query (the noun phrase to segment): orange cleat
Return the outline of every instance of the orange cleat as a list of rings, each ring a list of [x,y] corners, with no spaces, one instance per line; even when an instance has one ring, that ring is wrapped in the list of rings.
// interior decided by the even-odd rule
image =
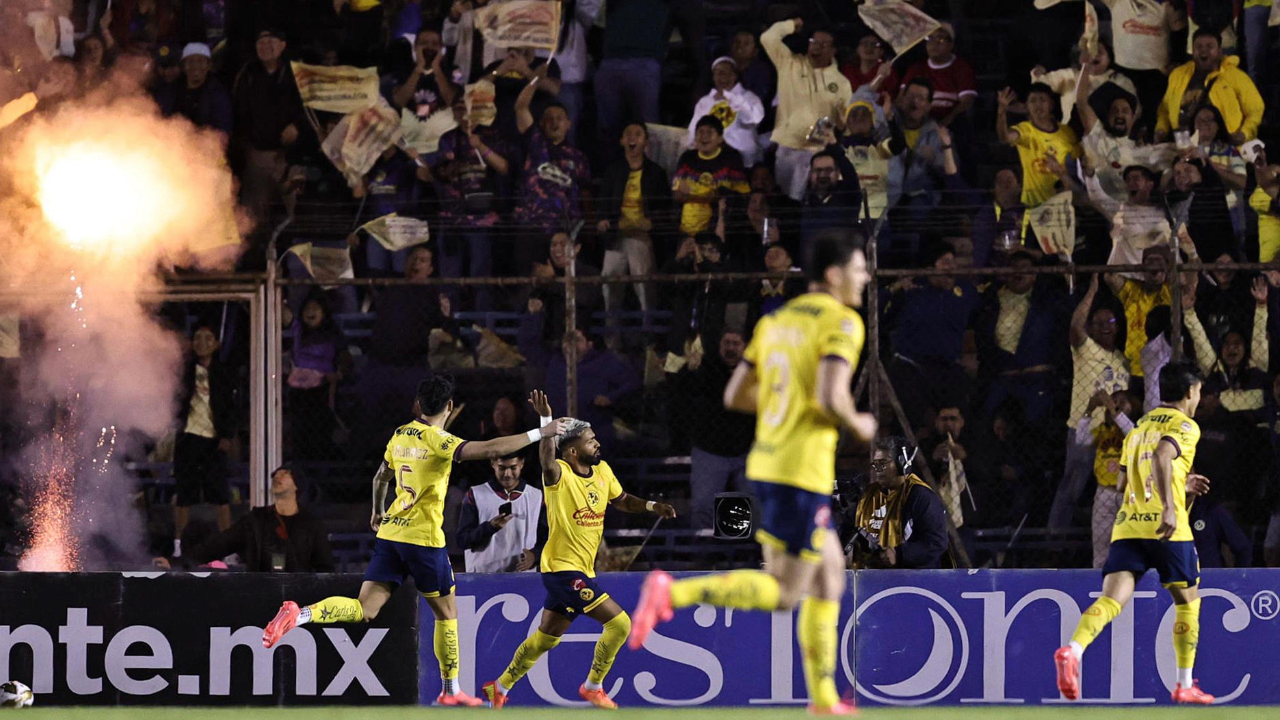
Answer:
[[[1198,680],[1195,680],[1190,688],[1184,688],[1178,685],[1173,691],[1171,697],[1174,702],[1180,704],[1193,704],[1208,705],[1213,704],[1215,697],[1204,692],[1198,687]]]
[[[815,716],[855,716],[859,714],[859,710],[853,702],[841,701],[832,706],[824,707],[810,705],[807,709],[809,714]]]
[[[1069,700],[1077,700],[1080,695],[1080,664],[1070,646],[1058,649],[1054,655],[1057,678],[1057,686],[1063,697]]]
[[[453,694],[442,694],[437,697],[436,704],[440,706],[461,707],[478,707],[486,704],[484,700],[470,696],[462,692],[458,692]]]
[[[300,607],[293,601],[285,601],[275,617],[266,627],[263,634],[263,644],[265,648],[271,648],[279,642],[285,634],[294,628],[300,613]]]
[[[498,691],[496,681],[491,681],[482,685],[482,693],[487,700],[490,707],[494,709],[502,709],[505,705],[507,701],[507,694]]]
[[[649,573],[642,587],[638,604],[632,616],[632,629],[629,639],[629,647],[634,650],[640,649],[651,631],[661,622],[669,621],[673,616],[670,597],[672,578],[669,574],[660,570],[654,570]]]
[[[608,696],[603,687],[593,690],[589,690],[584,685],[579,688],[579,696],[588,701],[597,708],[615,710],[618,708],[617,704]]]

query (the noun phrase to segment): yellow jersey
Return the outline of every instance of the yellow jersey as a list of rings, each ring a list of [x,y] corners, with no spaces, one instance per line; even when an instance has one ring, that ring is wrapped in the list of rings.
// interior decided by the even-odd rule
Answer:
[[[377,537],[388,540],[442,549],[446,544],[443,528],[443,509],[454,457],[465,441],[439,428],[415,420],[397,429],[388,444],[383,460],[395,473],[395,496],[389,508],[385,511]]]
[[[1111,541],[1126,539],[1160,539],[1156,533],[1164,507],[1152,472],[1154,455],[1159,443],[1167,439],[1173,443],[1179,454],[1172,462],[1172,491],[1177,519],[1176,528],[1170,541],[1190,541],[1194,539],[1189,523],[1185,497],[1187,476],[1192,467],[1200,431],[1195,421],[1177,409],[1160,406],[1144,416],[1125,439],[1121,460],[1121,468],[1126,474],[1123,502],[1117,515]]]
[[[842,358],[855,368],[864,341],[865,329],[857,312],[826,293],[808,293],[792,300],[759,322],[743,358],[755,367],[758,379],[756,438],[747,460],[746,474],[750,480],[782,484],[821,494],[833,493],[835,456],[839,433],[839,420],[822,409],[816,399],[817,372],[821,360],[828,357]]]
[[[608,503],[622,495],[623,490],[616,476],[608,464],[602,461],[585,477],[578,474],[564,460],[556,460],[561,472],[559,482],[544,487],[543,491],[548,527],[548,538],[542,553],[540,568],[541,572],[578,571],[595,578],[594,564],[603,533],[604,518]]]
[[[1052,157],[1062,164],[1066,164],[1068,154],[1079,159],[1082,155],[1078,138],[1073,130],[1061,123],[1053,132],[1044,132],[1028,120],[1011,127],[1020,134],[1016,144],[1023,170],[1022,202],[1028,208],[1037,207],[1056,194],[1056,186],[1058,179],[1048,168],[1045,158]]]

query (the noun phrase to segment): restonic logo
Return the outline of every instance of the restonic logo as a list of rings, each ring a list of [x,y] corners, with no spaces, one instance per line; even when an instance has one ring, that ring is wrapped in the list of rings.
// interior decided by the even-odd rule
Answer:
[[[66,623],[57,628],[57,641],[66,647],[65,679],[68,690],[75,695],[94,695],[103,692],[104,680],[114,689],[128,695],[153,695],[170,687],[175,655],[170,641],[158,628],[136,624],[123,628],[107,641],[103,626],[88,624],[88,608],[67,608]],[[389,695],[368,663],[389,630],[380,628],[370,629],[357,645],[344,629],[325,628],[322,633],[293,632],[276,647],[289,646],[295,658],[294,694],[301,696],[315,696],[318,688],[316,634],[322,635],[339,655],[342,665],[319,694],[323,696],[341,696],[356,682],[368,697]],[[237,628],[209,627],[208,690],[203,693],[201,675],[177,675],[177,694],[186,695],[231,696],[232,658],[237,647],[247,647],[252,655],[252,695],[269,695],[274,691],[274,650],[261,647],[262,628],[249,626]],[[10,678],[10,662],[14,647],[25,644],[31,652],[33,669],[30,685],[36,694],[54,692],[54,640],[51,632],[40,626],[28,624],[15,627],[0,624],[0,678]],[[105,677],[91,677],[88,671],[90,652],[102,653]],[[146,646],[141,652],[131,652],[135,645]]]

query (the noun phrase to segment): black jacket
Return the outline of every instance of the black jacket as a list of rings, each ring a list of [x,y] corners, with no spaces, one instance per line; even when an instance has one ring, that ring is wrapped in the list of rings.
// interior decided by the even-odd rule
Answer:
[[[705,348],[705,357],[697,370],[682,369],[675,377],[675,396],[681,398],[685,408],[681,418],[687,428],[693,446],[706,452],[723,457],[738,457],[747,455],[754,438],[755,416],[726,410],[723,403],[724,390],[734,369],[720,358],[717,347],[709,346]]]
[[[210,391],[210,402],[215,432],[218,439],[230,439],[235,436],[237,429],[235,420],[234,401],[235,380],[230,369],[214,358],[208,368]],[[185,366],[183,381],[178,398],[176,425],[179,432],[183,430],[187,421],[191,401],[195,393],[196,362],[190,359]]]
[[[284,553],[284,572],[333,572],[334,564],[327,534],[321,522],[304,507],[300,507],[298,514],[287,517],[278,516],[273,505],[253,509],[227,530],[211,537],[183,556],[184,562],[200,565],[238,552],[248,572],[272,572],[273,553]]]
[[[664,169],[646,157],[641,170],[641,198],[643,214],[653,225],[650,236],[667,235],[673,231],[675,214],[672,205],[672,194],[668,175]],[[624,157],[610,165],[605,174],[601,188],[598,217],[608,220],[614,229],[610,236],[615,236],[620,217],[625,189],[632,168]]]

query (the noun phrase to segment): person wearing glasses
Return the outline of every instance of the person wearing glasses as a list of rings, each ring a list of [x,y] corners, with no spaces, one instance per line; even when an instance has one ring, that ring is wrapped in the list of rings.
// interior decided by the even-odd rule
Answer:
[[[898,73],[890,66],[882,74],[880,68],[886,64],[885,52],[886,44],[874,33],[869,32],[860,38],[856,50],[856,57],[840,66],[840,70],[845,76],[855,90],[863,86],[879,82],[873,89],[878,89],[895,98],[900,87]]]
[[[951,23],[943,23],[926,37],[926,59],[910,67],[902,79],[903,89],[916,77],[928,78],[933,88],[931,116],[941,125],[949,127],[956,118],[966,113],[973,105],[977,97],[977,88],[973,68],[968,62],[954,54],[955,36]]]
[[[954,567],[947,554],[950,545],[945,509],[939,496],[912,471],[917,452],[903,437],[886,437],[877,441],[867,490],[859,501],[854,516],[856,531],[845,545],[846,554],[855,568],[893,568],[916,569]]]

